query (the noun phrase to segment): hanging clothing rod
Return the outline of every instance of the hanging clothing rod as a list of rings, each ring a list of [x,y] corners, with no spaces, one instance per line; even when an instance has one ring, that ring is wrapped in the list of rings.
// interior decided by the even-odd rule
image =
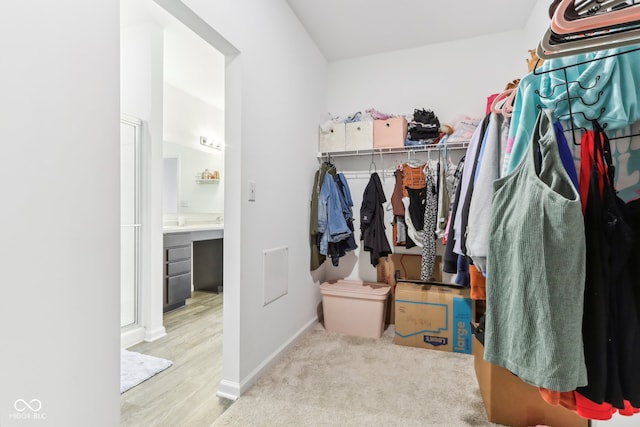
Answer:
[[[534,75],[539,75],[546,74],[557,71],[565,70],[576,66],[583,65],[593,62],[600,61],[609,58],[627,54],[630,53],[635,52],[640,50],[640,47],[636,48],[630,49],[623,51],[614,53],[590,59],[585,60],[571,64],[554,68],[547,70],[541,71],[537,70],[540,59],[537,60],[536,65],[533,72]]]
[[[349,170],[342,170],[340,171],[346,178],[357,179],[369,179],[373,173],[365,170],[357,170],[353,171]],[[391,178],[395,177],[395,169],[393,170],[384,170],[376,171],[381,178]]]

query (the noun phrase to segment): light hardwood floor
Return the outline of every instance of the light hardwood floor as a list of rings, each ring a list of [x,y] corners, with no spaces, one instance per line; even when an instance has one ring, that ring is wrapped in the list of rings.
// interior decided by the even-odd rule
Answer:
[[[164,315],[164,324],[168,335],[154,342],[143,342],[127,349],[172,360],[173,364],[171,367],[121,395],[121,426],[142,427],[152,426],[191,427],[210,426],[233,402],[215,395],[222,376],[222,294],[195,291],[184,307],[169,312]]]

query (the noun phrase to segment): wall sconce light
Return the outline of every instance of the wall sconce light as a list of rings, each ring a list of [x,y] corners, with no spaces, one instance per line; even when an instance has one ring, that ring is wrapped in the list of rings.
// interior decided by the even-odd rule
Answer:
[[[222,150],[222,144],[216,141],[213,141],[213,139],[208,139],[208,138],[204,136],[200,136],[200,144],[209,148],[217,149],[218,150]]]

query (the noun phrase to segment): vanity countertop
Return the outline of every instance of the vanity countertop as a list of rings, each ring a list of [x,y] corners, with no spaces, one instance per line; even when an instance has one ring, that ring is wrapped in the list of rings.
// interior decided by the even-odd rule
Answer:
[[[189,232],[212,231],[224,231],[224,224],[208,223],[202,224],[190,224],[182,226],[176,225],[163,226],[163,233],[184,233]]]

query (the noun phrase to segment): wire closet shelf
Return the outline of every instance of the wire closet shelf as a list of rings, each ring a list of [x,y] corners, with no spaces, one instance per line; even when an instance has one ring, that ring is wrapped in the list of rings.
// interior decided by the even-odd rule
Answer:
[[[317,156],[319,159],[324,158],[352,157],[381,154],[398,154],[424,152],[435,151],[453,150],[466,149],[468,146],[468,141],[458,143],[450,143],[426,145],[395,147],[376,148],[350,151],[318,152]]]

